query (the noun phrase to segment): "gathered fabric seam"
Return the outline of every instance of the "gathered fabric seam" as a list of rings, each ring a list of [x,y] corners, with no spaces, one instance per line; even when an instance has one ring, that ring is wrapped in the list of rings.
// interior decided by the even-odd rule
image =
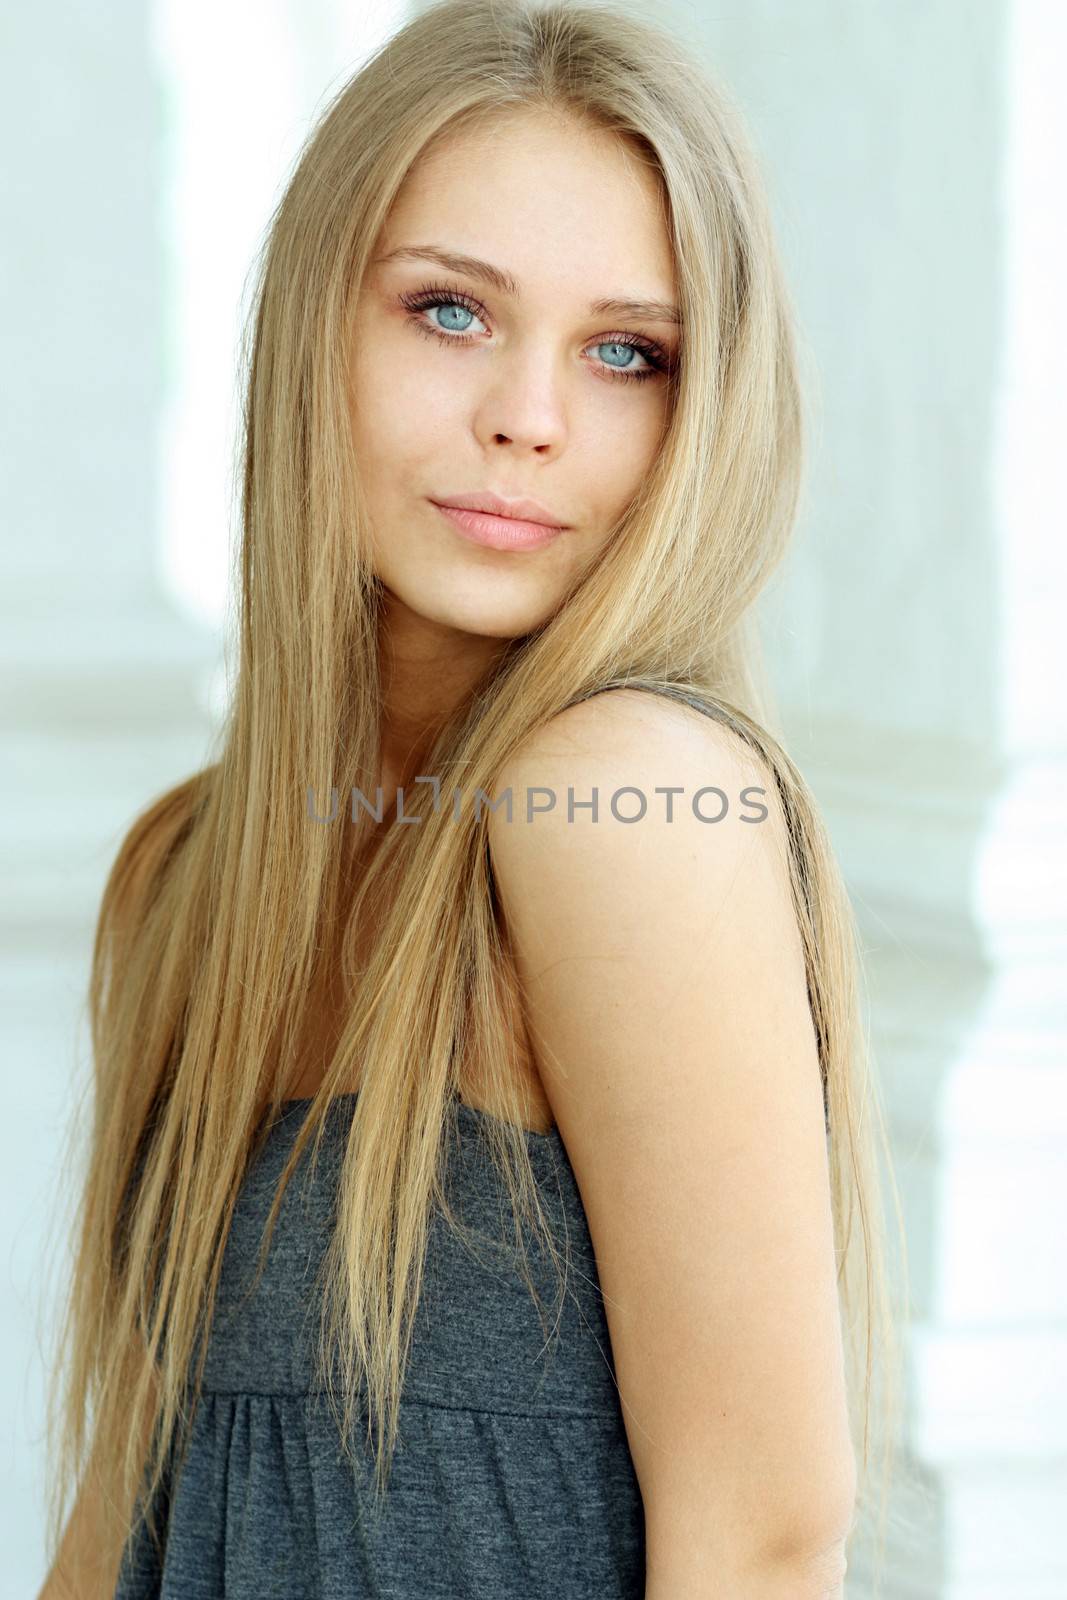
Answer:
[[[617,1413],[603,1410],[547,1411],[519,1411],[492,1406],[456,1405],[412,1395],[402,1395],[400,1404],[440,1410],[494,1416],[509,1416],[526,1420],[558,1420],[617,1421]],[[220,1388],[214,1387],[202,1390],[202,1398],[253,1398],[295,1400],[318,1398],[326,1393],[322,1389],[290,1390],[275,1389],[263,1391],[246,1388]]]

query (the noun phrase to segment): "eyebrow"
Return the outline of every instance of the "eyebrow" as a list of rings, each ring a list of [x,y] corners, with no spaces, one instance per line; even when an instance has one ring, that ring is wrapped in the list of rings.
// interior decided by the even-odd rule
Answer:
[[[435,245],[401,246],[376,259],[374,264],[380,265],[399,260],[423,260],[432,261],[450,271],[488,282],[505,295],[518,298],[519,290],[515,279],[510,273],[483,260]],[[598,299],[589,303],[589,313],[668,322],[681,327],[683,320],[678,306],[662,300],[614,297]]]

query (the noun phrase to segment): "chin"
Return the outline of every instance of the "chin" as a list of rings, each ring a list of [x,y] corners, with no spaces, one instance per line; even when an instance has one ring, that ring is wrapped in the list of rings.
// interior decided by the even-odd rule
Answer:
[[[530,633],[548,619],[558,602],[551,596],[515,593],[511,585],[493,585],[483,579],[467,585],[454,587],[448,594],[420,595],[415,588],[400,590],[387,583],[387,588],[414,615],[428,623],[474,637],[507,641]]]

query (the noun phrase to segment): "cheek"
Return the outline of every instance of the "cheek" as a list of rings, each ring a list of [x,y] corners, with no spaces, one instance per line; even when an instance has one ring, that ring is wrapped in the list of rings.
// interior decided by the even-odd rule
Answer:
[[[628,414],[620,409],[612,420],[613,426],[600,426],[595,433],[596,442],[590,456],[590,481],[595,486],[594,495],[608,520],[620,514],[636,494],[658,452],[662,439],[663,424],[661,408],[645,407],[639,399]]]
[[[424,452],[428,435],[434,428],[448,396],[438,393],[384,350],[364,349],[353,365],[349,409],[353,447],[358,462],[371,477],[393,464],[418,459]]]
[[[362,433],[380,460],[387,457],[399,461],[416,461],[431,455],[436,447],[454,440],[457,420],[463,412],[463,395],[442,365],[423,367],[416,361],[401,359],[401,352],[394,347],[388,359],[367,363],[364,369],[360,424]]]

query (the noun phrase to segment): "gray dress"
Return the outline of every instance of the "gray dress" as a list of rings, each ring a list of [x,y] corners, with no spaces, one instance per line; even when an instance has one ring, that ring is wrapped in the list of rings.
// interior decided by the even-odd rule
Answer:
[[[583,1205],[559,1130],[526,1136],[542,1201],[560,1249],[569,1238],[572,1268],[558,1323],[549,1343],[519,1268],[487,1245],[474,1252],[435,1213],[401,1408],[400,1438],[384,1513],[375,1523],[344,1459],[324,1397],[311,1391],[312,1362],[305,1321],[316,1272],[329,1235],[338,1165],[354,1096],[333,1103],[319,1166],[301,1198],[304,1161],[285,1194],[264,1276],[254,1294],[242,1300],[280,1173],[309,1101],[289,1101],[243,1186],[227,1246],[200,1407],[184,1472],[164,1498],[165,1552],[161,1563],[144,1536],[133,1539],[116,1600],[395,1600],[626,1600],[644,1595],[644,1513],[623,1422],[595,1260]],[[512,1238],[500,1215],[508,1199],[481,1139],[486,1115],[456,1101],[458,1142],[449,1157],[449,1198],[460,1220],[492,1241]],[[549,1320],[555,1311],[555,1270],[530,1244],[528,1264]],[[662,686],[656,691],[712,716],[700,698]]]
[[[435,1207],[401,1408],[398,1444],[382,1515],[371,1516],[371,1453],[362,1412],[358,1427],[367,1473],[365,1489],[342,1454],[336,1424],[314,1384],[312,1291],[334,1216],[339,1168],[355,1096],[332,1102],[317,1167],[306,1149],[283,1198],[263,1275],[249,1296],[262,1231],[281,1171],[310,1102],[286,1101],[244,1179],[227,1242],[203,1385],[183,1471],[165,1485],[159,1508],[165,1541],[161,1559],[141,1528],[132,1540],[115,1595],[122,1600],[364,1600],[539,1600],[630,1600],[644,1593],[644,1511],[625,1433],[592,1245],[578,1189],[559,1130],[526,1136],[541,1199],[560,1251],[569,1238],[571,1266],[562,1303],[553,1265],[528,1235],[527,1262],[543,1306],[548,1338],[515,1258],[512,1215],[483,1137],[488,1114],[455,1101],[455,1137],[446,1147],[446,1194],[473,1241],[456,1236]]]

